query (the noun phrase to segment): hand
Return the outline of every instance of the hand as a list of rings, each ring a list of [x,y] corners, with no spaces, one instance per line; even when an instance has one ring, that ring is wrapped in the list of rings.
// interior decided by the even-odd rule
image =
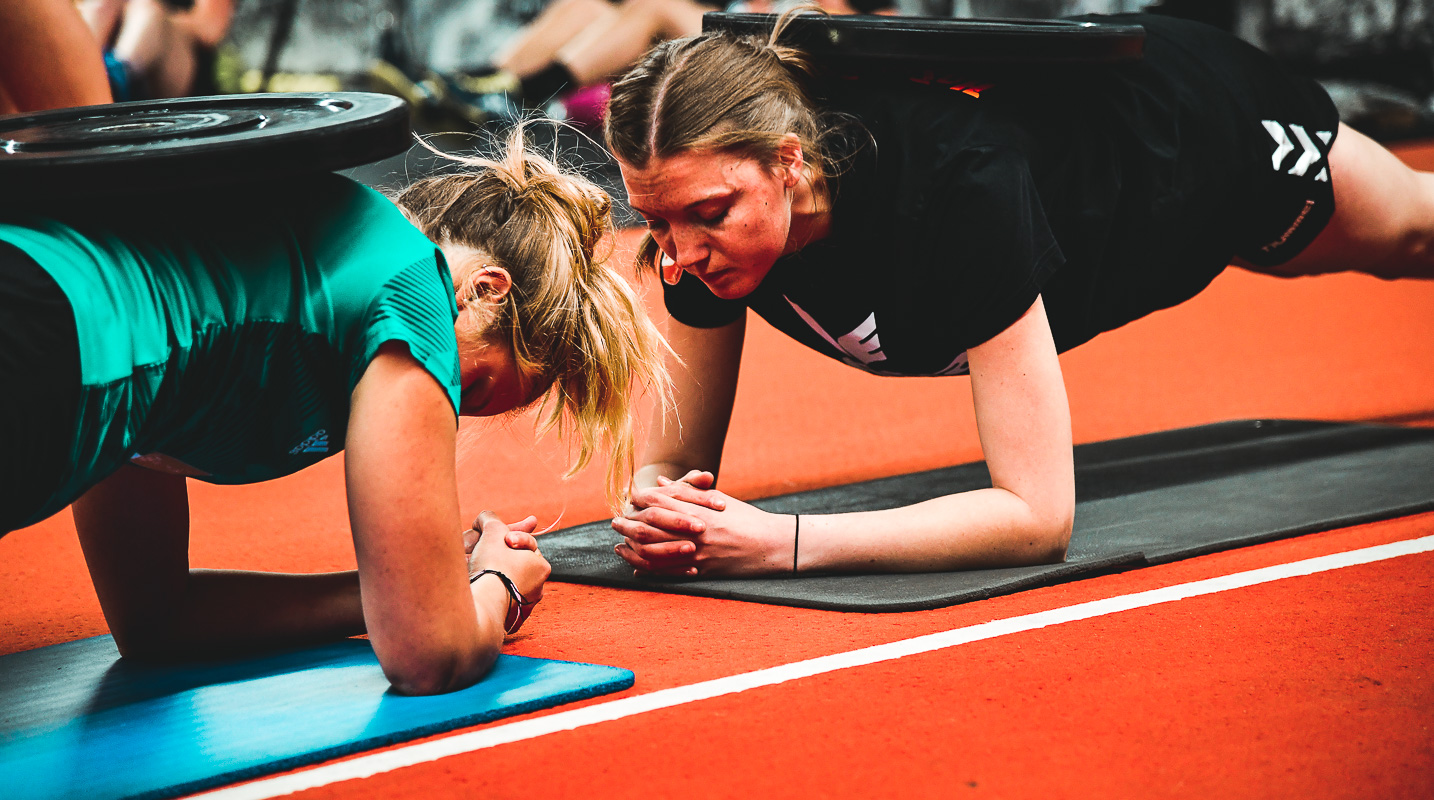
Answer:
[[[483,511],[475,522],[476,539],[469,562],[469,576],[488,568],[504,573],[512,580],[526,601],[524,605],[513,603],[508,608],[504,624],[509,633],[516,632],[531,614],[543,595],[544,585],[551,571],[550,566],[540,553],[536,537],[531,532],[536,524],[536,518],[530,517],[510,527],[504,524],[493,512]]]
[[[648,546],[643,553],[653,566],[649,571],[677,574],[695,574],[693,567],[684,565],[679,571],[665,568],[670,558],[694,554],[696,547],[687,536],[706,531],[706,522],[685,512],[669,501],[675,500],[720,512],[726,508],[726,497],[713,489],[715,477],[711,472],[691,470],[678,481],[659,475],[657,486],[633,490],[622,516],[614,519],[612,526],[630,542],[639,541]]]
[[[537,518],[531,515],[520,521],[507,526],[510,533],[505,537],[509,547],[516,549],[536,549],[536,540],[533,535],[536,530]],[[481,535],[483,514],[492,512],[482,512],[470,528],[463,533],[465,554],[471,555]]]
[[[715,476],[710,472],[699,470],[692,470],[676,481],[659,474],[656,486],[634,490],[630,497],[625,511],[631,511],[652,505],[650,499],[653,492],[718,510],[723,510],[725,506],[725,497],[714,490]]]
[[[641,505],[613,521],[613,528],[625,538],[616,548],[616,552],[638,571],[669,575],[728,577],[786,573],[791,571],[794,542],[795,520],[790,516],[772,514],[713,490],[701,490],[703,505],[674,497],[674,493],[687,494],[696,487],[665,492],[673,485],[646,490],[634,505]]]
[[[715,483],[715,476],[708,471],[692,470],[677,481],[658,475],[656,486],[633,490],[625,507],[623,517],[636,520],[636,515],[644,509],[662,508],[663,498],[671,498],[717,511],[726,509],[726,496],[712,488]],[[670,508],[665,512],[654,512],[662,527],[670,532],[683,531],[698,533],[705,529],[703,524],[694,518],[685,517]]]
[[[715,477],[711,472],[696,470],[692,470],[681,478],[675,481],[663,476],[658,476],[656,489],[669,496],[674,497],[719,511],[725,509],[725,496],[715,490]]]

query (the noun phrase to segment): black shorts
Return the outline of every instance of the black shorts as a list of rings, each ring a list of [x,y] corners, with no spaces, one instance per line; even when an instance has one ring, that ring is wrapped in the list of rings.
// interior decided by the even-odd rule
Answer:
[[[1255,173],[1253,189],[1243,206],[1245,224],[1237,228],[1236,255],[1255,265],[1272,266],[1286,262],[1303,251],[1326,226],[1336,210],[1332,181],[1338,178],[1329,167],[1328,156],[1338,132],[1339,116],[1335,106],[1323,88],[1313,80],[1288,73],[1271,61],[1264,70],[1250,72],[1242,84],[1258,114],[1254,123],[1259,125],[1263,135],[1254,138],[1265,146],[1256,153],[1264,158]]]
[[[0,441],[5,449],[0,457],[0,535],[12,530],[43,506],[69,473],[81,385],[80,357],[74,315],[69,301],[54,280],[21,249],[0,240],[0,388]]]
[[[1141,15],[1137,21],[1146,26],[1148,34],[1167,36],[1167,45],[1182,48],[1202,64],[1200,80],[1210,82],[1198,90],[1207,101],[1204,111],[1229,120],[1229,125],[1238,127],[1243,152],[1230,153],[1230,163],[1209,166],[1237,170],[1245,176],[1244,191],[1229,199],[1234,216],[1234,254],[1256,265],[1273,266],[1295,257],[1324,229],[1334,212],[1333,175],[1328,166],[1328,154],[1338,133],[1339,113],[1327,93],[1315,80],[1292,73],[1261,50],[1218,29],[1159,16]],[[1197,79],[1192,70],[1184,72],[1186,79]]]

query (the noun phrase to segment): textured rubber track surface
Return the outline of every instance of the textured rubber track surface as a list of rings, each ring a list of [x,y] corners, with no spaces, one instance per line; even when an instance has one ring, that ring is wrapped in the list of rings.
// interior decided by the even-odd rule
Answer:
[[[1434,739],[1429,736],[1434,637],[1424,619],[1434,595],[1434,558],[1426,553],[1090,619],[614,720],[303,791],[297,798],[399,798],[419,790],[517,799],[540,793],[564,797],[840,798],[989,796],[1030,800],[1055,797],[1425,798],[1434,787]],[[615,700],[873,645],[1433,534],[1434,513],[1261,545],[944,609],[897,615],[851,614],[555,583],[546,633],[514,644],[515,653],[601,652],[622,663],[642,663],[636,686]],[[263,782],[222,800],[273,796]]]

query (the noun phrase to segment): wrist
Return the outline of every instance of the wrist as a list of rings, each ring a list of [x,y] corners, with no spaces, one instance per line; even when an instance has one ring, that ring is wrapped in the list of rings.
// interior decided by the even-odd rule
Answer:
[[[499,631],[506,632],[508,615],[511,604],[511,597],[506,586],[496,573],[490,573],[474,575],[470,580],[470,591],[477,611]]]
[[[653,462],[644,465],[634,473],[633,486],[638,489],[657,487],[659,476],[676,481],[688,472],[676,464],[665,462]]]
[[[793,574],[794,552],[794,527],[795,519],[793,514],[765,512],[766,516],[764,540],[766,544],[761,555],[763,573],[772,575]]]
[[[482,578],[491,576],[498,581],[506,593],[508,601],[503,619],[503,628],[506,634],[514,633],[521,624],[537,600],[529,600],[507,574],[499,570],[484,568],[470,578],[470,585]]]

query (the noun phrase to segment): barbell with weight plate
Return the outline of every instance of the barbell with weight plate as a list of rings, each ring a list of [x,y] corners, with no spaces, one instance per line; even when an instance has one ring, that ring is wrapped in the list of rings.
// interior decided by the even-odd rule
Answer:
[[[319,94],[265,94],[201,97],[80,107],[0,117],[0,199],[9,204],[58,199],[106,197],[260,183],[307,173],[357,166],[406,151],[413,143],[407,106],[399,98],[372,93],[323,93]]]
[[[871,62],[889,62],[927,66],[973,65],[1034,67],[1070,64],[1118,64],[1141,59],[1145,33],[1141,25],[1073,20],[952,19],[915,17],[802,15],[791,19],[780,38],[783,43],[799,47],[820,60]],[[726,30],[736,34],[766,37],[779,17],[769,14],[710,12],[703,15],[703,31]]]

